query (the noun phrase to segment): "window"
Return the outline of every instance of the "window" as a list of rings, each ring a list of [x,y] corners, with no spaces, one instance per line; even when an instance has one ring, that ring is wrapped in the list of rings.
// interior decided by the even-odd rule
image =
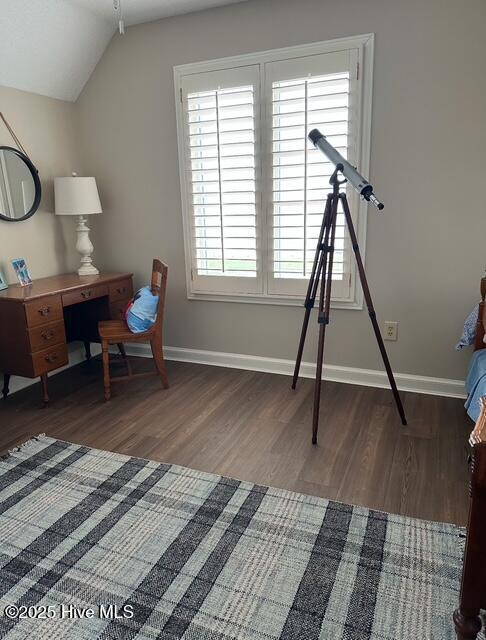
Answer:
[[[184,79],[183,90],[185,137],[185,168],[187,185],[189,189],[188,200],[190,232],[191,282],[195,291],[220,293],[262,293],[261,258],[258,243],[257,223],[261,217],[256,184],[257,158],[256,111],[259,105],[259,66],[249,66],[231,70],[226,70],[195,74]]]
[[[259,302],[302,303],[313,260],[333,166],[306,138],[310,130],[317,127],[342,154],[366,175],[368,169],[372,54],[373,36],[353,38],[175,68],[180,164],[189,298],[244,299]],[[359,306],[360,300],[355,287],[355,268],[342,211],[338,216],[333,275],[333,302],[345,306]],[[366,207],[351,188],[347,192],[361,244],[364,239]]]

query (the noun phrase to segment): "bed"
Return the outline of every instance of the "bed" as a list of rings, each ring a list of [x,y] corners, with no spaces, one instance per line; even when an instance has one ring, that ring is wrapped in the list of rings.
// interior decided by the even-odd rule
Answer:
[[[479,612],[486,609],[486,459],[486,397],[480,401],[480,414],[470,438],[470,443],[472,448],[471,459],[470,508],[467,530],[467,536],[463,567],[463,572],[459,607],[454,613],[454,621],[458,640],[478,640],[485,637],[479,634],[483,625]]]
[[[458,640],[475,640],[484,637],[485,631],[480,635],[482,624],[480,611],[486,609],[486,437],[486,345],[485,341],[486,331],[486,276],[481,279],[481,300],[477,315],[473,355],[466,384],[468,395],[466,406],[469,416],[475,420],[476,424],[470,438],[471,452],[470,509],[467,530],[467,539],[464,560],[460,601],[460,605],[453,615]]]
[[[469,441],[472,446],[471,463],[470,508],[461,592],[460,605],[454,614],[454,619],[458,640],[473,640],[477,638],[481,628],[480,610],[486,608],[486,553],[485,549],[486,531],[486,359],[486,276],[481,279],[481,299],[477,316],[473,355],[466,383],[468,395],[466,406],[468,414],[477,423]]]

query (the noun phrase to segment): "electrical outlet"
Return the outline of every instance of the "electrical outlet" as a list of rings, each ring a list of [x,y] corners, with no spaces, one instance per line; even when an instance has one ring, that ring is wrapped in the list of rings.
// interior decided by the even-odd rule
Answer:
[[[384,321],[384,339],[390,341],[398,341],[398,322],[394,321]]]

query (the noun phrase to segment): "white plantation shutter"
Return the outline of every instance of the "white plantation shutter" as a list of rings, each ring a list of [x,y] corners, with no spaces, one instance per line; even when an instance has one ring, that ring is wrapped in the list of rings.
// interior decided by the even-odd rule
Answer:
[[[174,71],[177,102],[177,119],[188,293],[191,298],[205,298],[302,303],[311,270],[327,195],[330,190],[329,179],[334,167],[308,140],[309,130],[318,128],[340,152],[367,175],[371,116],[371,77],[373,58],[373,36],[368,34],[326,43],[319,43],[176,67]],[[360,290],[356,288],[356,267],[345,225],[343,212],[339,209],[334,259],[332,301],[343,306],[360,306]],[[366,208],[353,189],[342,185],[346,190],[359,241],[364,239]]]
[[[266,64],[267,92],[270,96],[271,112],[268,125],[271,130],[271,174],[272,184],[270,210],[272,226],[270,242],[270,272],[268,284],[270,294],[303,295],[310,275],[327,195],[330,190],[329,179],[334,168],[320,150],[316,150],[307,137],[310,130],[318,128],[344,157],[354,163],[356,155],[356,133],[353,121],[353,99],[351,94],[356,74],[356,57],[352,51],[345,51]],[[348,299],[352,285],[351,258],[343,211],[338,211],[333,272],[333,299]],[[348,188],[348,198],[354,199]]]
[[[259,66],[250,66],[189,76],[182,84],[182,96],[184,113],[187,183],[189,190],[187,197],[191,212],[191,266],[194,291],[215,292],[260,293],[262,284],[258,243],[259,205],[256,182],[258,140],[256,138],[256,111],[259,107],[258,91],[259,83]]]

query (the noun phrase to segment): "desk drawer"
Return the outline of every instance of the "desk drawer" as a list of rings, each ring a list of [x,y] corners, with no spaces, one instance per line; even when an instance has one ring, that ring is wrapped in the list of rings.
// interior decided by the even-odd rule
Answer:
[[[66,342],[65,330],[63,322],[58,322],[56,323],[52,323],[28,330],[29,339],[31,352],[33,353],[38,351],[58,344],[62,344]]]
[[[88,287],[83,289],[64,294],[62,297],[63,306],[68,306],[98,298],[108,296],[108,287],[104,285]]]
[[[118,281],[109,285],[109,290],[110,302],[113,303],[120,300],[130,299],[133,295],[132,278],[127,279]]]
[[[25,306],[26,319],[28,327],[34,327],[46,324],[63,318],[63,314],[61,298],[60,296],[50,296],[32,302],[26,303]]]
[[[118,320],[125,319],[125,310],[131,299],[132,298],[127,298],[123,300],[118,300],[118,301],[110,305],[110,313],[111,319]]]
[[[61,344],[38,352],[32,355],[32,359],[34,372],[34,376],[38,376],[42,374],[56,369],[64,365],[68,364],[68,353],[66,344]]]

